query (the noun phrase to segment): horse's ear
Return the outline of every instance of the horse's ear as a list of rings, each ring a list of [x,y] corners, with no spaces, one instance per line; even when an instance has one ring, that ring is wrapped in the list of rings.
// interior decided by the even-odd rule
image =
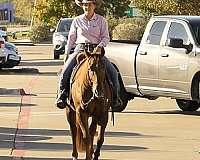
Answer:
[[[81,52],[83,53],[78,54],[76,58],[76,60],[78,64],[87,57],[86,53],[85,52]]]

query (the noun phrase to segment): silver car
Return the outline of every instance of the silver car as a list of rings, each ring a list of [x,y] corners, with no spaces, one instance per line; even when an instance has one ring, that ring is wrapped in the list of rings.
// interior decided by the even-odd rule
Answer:
[[[73,18],[61,18],[58,23],[56,29],[53,30],[53,29],[50,31],[54,31],[53,36],[53,42],[54,50],[53,55],[54,59],[59,59],[61,54],[64,54],[65,50],[65,46],[67,42],[67,39]]]
[[[15,45],[11,43],[7,42],[5,42],[4,38],[0,36],[0,69],[5,68],[11,68],[18,65],[20,63],[21,59],[21,58],[18,53],[18,51]]]

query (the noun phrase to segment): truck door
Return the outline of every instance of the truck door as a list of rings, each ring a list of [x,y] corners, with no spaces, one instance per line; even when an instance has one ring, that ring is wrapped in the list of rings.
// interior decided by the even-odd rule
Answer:
[[[186,49],[182,48],[173,48],[166,45],[168,40],[171,38],[177,38],[182,39],[184,44],[186,45],[190,44],[190,42],[187,29],[189,30],[185,24],[180,22],[171,22],[170,27],[169,25],[169,30],[160,53],[159,60],[159,71],[160,85],[162,89],[165,93],[169,93],[180,94],[188,93],[188,82],[187,84],[188,68],[189,54],[186,54]]]
[[[165,28],[167,22],[165,21],[156,21],[151,23],[154,23],[149,25],[149,29],[146,29],[145,33],[146,37],[143,37],[143,39],[141,43],[137,53],[136,64],[136,73],[139,85],[140,91],[141,91],[145,94],[148,94],[149,91],[156,90],[159,85],[158,80],[159,80],[158,76],[159,66],[158,66],[160,51],[160,43],[164,28]]]

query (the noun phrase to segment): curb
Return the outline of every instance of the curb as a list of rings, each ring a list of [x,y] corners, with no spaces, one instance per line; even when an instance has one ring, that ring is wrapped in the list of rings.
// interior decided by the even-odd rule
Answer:
[[[16,95],[21,96],[28,95],[23,88],[18,89],[12,88],[9,89],[5,88],[0,88],[0,95]]]

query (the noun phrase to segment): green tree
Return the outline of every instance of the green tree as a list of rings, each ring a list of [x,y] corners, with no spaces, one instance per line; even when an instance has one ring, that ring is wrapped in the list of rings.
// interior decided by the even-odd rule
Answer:
[[[125,11],[128,9],[131,1],[129,0],[114,0],[116,1],[110,0],[104,0],[104,2],[101,7],[102,8],[97,9],[97,12],[102,15],[107,15],[115,17],[122,17],[126,15]]]
[[[46,23],[53,26],[54,25],[56,25],[57,21],[62,17],[73,17],[79,13],[81,13],[81,10],[79,9],[77,9],[75,2],[72,0],[38,0],[34,14],[35,19],[35,23]]]
[[[37,1],[36,11],[35,9],[34,15],[36,23],[40,22],[47,23],[51,25],[55,25],[60,18],[63,17],[73,17],[83,13],[82,9],[75,4],[74,0],[37,0],[38,2]],[[130,4],[130,0],[118,0],[114,2],[111,0],[104,0],[104,2],[101,7],[102,8],[97,9],[97,13],[101,14],[102,15],[111,15],[115,17],[120,17],[124,16],[129,4]]]
[[[14,5],[15,19],[18,19],[20,21],[30,21],[32,16],[34,1],[35,0],[13,0],[11,1]]]
[[[143,13],[149,15],[149,14],[164,15],[199,15],[200,13],[200,4],[198,0],[132,0],[132,3],[138,7]]]

